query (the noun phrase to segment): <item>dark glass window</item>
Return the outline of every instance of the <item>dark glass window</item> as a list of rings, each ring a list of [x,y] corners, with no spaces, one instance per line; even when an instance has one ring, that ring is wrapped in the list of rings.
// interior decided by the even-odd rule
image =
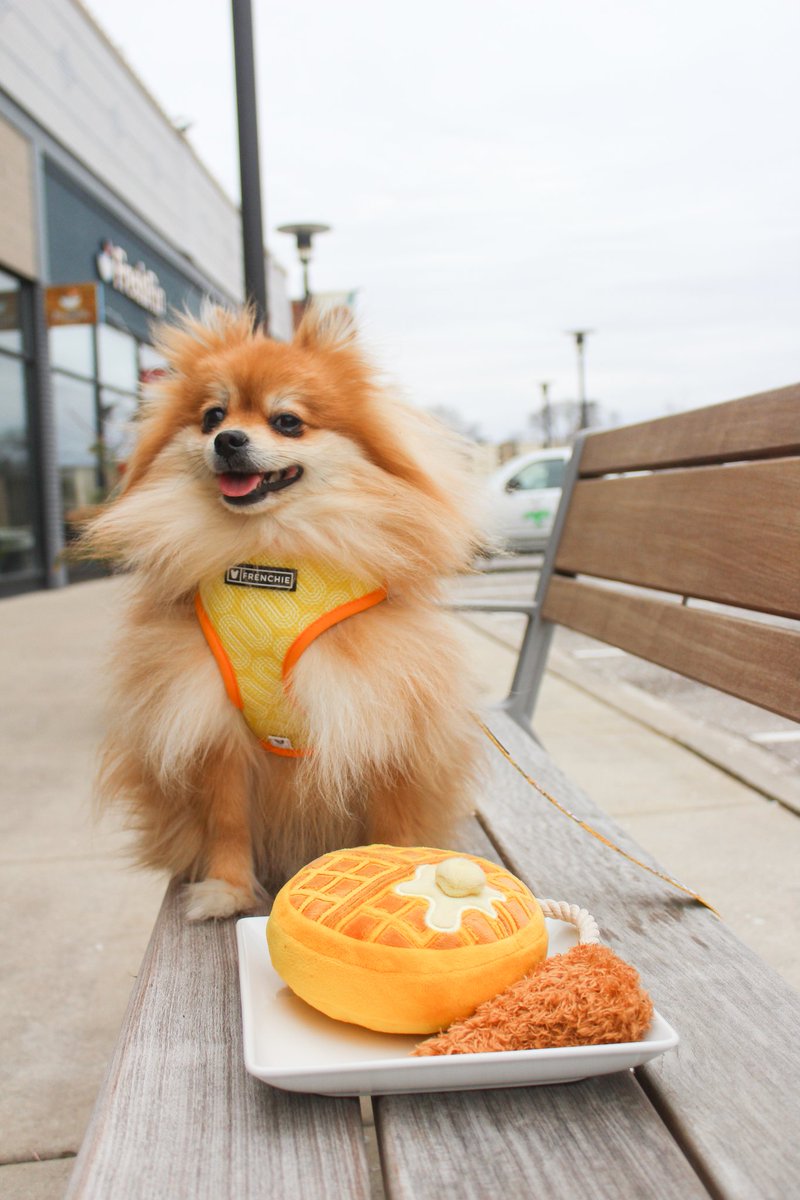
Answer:
[[[0,353],[0,575],[30,571],[35,567],[36,554],[32,494],[32,475],[25,386],[25,367],[22,359]]]
[[[109,325],[99,324],[94,331],[91,326],[57,327],[50,330],[50,346],[58,460],[64,516],[65,538],[68,544],[75,536],[79,523],[117,487],[123,475],[134,441],[140,376],[147,377],[146,365],[157,371],[163,361],[149,346],[137,343],[132,336]],[[98,568],[69,562],[70,579],[82,578]]]
[[[107,495],[117,484],[122,476],[135,439],[135,422],[138,406],[137,395],[118,392],[104,388],[101,393],[101,411],[103,426],[103,452],[104,488]]]
[[[102,383],[124,391],[135,392],[138,380],[137,347],[136,341],[128,334],[107,325],[99,325],[97,329],[98,339],[99,377]]]
[[[162,372],[166,370],[167,366],[166,359],[153,347],[144,342],[139,345],[139,360],[140,372],[146,376],[153,372]]]
[[[23,354],[23,336],[21,314],[21,298],[19,281],[0,270],[0,350],[18,354]]]
[[[39,565],[41,556],[38,548],[31,438],[27,392],[28,361],[26,357],[24,309],[25,297],[20,280],[0,270],[0,582],[14,584],[16,577],[32,576]]]
[[[68,531],[83,509],[99,502],[103,497],[101,449],[97,429],[94,382],[74,378],[54,371],[52,378],[53,401],[55,412],[58,461],[65,521]]]
[[[57,326],[50,329],[49,336],[49,349],[51,368],[66,371],[87,377],[94,377],[94,355],[91,325],[74,325],[72,326]]]

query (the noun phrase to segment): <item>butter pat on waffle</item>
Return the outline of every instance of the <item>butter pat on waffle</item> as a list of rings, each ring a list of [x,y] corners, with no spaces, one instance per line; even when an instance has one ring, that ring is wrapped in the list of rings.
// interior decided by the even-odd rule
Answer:
[[[483,1002],[526,974],[547,952],[547,935],[543,913],[529,889],[512,874],[487,860],[432,848],[375,845],[327,853],[300,870],[278,893],[268,922],[267,937],[273,968],[299,997],[332,1018],[388,1033],[432,1033],[471,1014]]]

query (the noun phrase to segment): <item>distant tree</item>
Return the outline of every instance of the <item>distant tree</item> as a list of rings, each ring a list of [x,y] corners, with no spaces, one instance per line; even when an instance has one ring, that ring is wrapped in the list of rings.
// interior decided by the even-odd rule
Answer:
[[[426,411],[446,426],[469,440],[476,442],[485,440],[477,422],[471,422],[456,409],[446,405],[436,405],[427,407]]]
[[[539,441],[544,445],[560,445],[571,444],[580,428],[581,407],[578,400],[550,400],[547,410],[540,408],[529,416],[526,436],[533,440]],[[588,428],[597,428],[612,423],[599,401],[588,401],[587,406]]]

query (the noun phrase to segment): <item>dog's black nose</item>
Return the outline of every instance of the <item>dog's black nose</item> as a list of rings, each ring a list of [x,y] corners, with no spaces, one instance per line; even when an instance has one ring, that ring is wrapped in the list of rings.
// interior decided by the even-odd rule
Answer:
[[[244,431],[235,429],[223,431],[216,435],[214,442],[214,446],[217,453],[224,458],[230,458],[238,451],[243,449],[249,442],[248,436]]]

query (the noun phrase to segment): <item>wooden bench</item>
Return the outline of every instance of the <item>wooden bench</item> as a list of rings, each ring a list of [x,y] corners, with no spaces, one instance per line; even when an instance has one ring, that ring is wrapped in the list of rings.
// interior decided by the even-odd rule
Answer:
[[[370,1129],[358,1100],[287,1094],[253,1080],[244,1070],[233,922],[188,927],[180,918],[175,885],[169,889],[137,982],[120,1039],[73,1175],[69,1198],[346,1198],[384,1194],[396,1200],[507,1197],[729,1197],[786,1200],[800,1189],[800,1168],[795,1109],[800,1066],[800,997],[706,909],[602,845],[535,792],[498,753],[491,783],[459,846],[503,861],[539,894],[576,898],[599,917],[603,938],[639,969],[660,1011],[681,1032],[681,1046],[633,1072],[548,1087],[374,1098],[373,1107],[380,1171],[368,1153]],[[490,606],[527,612],[528,625],[510,698],[489,720],[495,735],[538,782],[572,812],[639,859],[658,866],[556,768],[529,729],[554,623],[564,624],[795,719],[800,716],[800,387],[579,438],[534,603]]]

